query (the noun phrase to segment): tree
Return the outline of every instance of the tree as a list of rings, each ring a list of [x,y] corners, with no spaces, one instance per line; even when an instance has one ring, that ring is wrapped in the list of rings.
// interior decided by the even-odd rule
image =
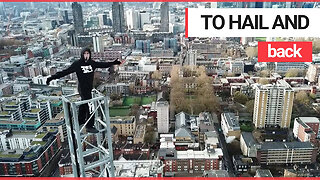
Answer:
[[[240,127],[241,131],[248,132],[252,132],[254,129],[251,124],[247,124],[243,123],[243,125],[242,123]]]
[[[293,69],[289,69],[285,75],[285,77],[297,77],[300,71],[298,70],[300,69],[291,68]]]
[[[313,47],[312,50],[313,48],[313,53],[316,54],[320,52],[320,40],[318,39],[316,40],[314,40],[313,43]]]
[[[95,74],[94,77],[93,83],[93,87],[96,88],[100,85],[101,85],[101,81],[98,74]]]
[[[113,101],[121,100],[122,96],[121,94],[113,93],[110,95],[110,99]]]
[[[183,73],[183,77],[192,77],[194,74],[193,69],[195,68],[192,66],[183,66],[182,69]]]
[[[171,79],[170,80],[170,84],[171,86],[176,83],[179,79],[179,77],[180,67],[176,65],[174,65],[171,70],[170,75]]]
[[[205,66],[199,66],[197,69],[197,76],[206,75],[206,70]]]
[[[131,94],[134,94],[135,92],[135,85],[133,84],[129,84],[129,90]]]
[[[310,103],[310,100],[307,93],[305,91],[301,91],[297,93],[296,94],[295,99],[298,103],[307,105],[308,104]]]
[[[140,106],[137,104],[133,104],[131,107],[129,115],[132,116],[138,117],[136,116],[138,116]]]
[[[225,71],[227,72],[224,72],[222,76],[225,77],[234,77],[235,75],[235,73],[229,72]]]
[[[251,114],[253,114],[254,110],[254,100],[250,100],[246,102],[245,106],[247,107],[247,111]]]
[[[149,132],[147,132],[144,137],[144,142],[148,144],[152,144],[153,142],[154,137],[154,133],[151,131]]]
[[[269,77],[270,75],[270,70],[262,70],[260,73],[260,77]]]
[[[311,99],[315,100],[316,98],[316,94],[312,93],[309,94],[309,95]]]
[[[234,97],[234,101],[240,103],[240,104],[244,104],[248,101],[248,97],[244,94],[239,91],[237,91],[236,93],[235,91]]]
[[[162,74],[158,69],[156,72],[155,70],[152,74],[152,79],[161,80],[162,78]]]
[[[185,96],[185,89],[181,80],[180,80],[173,84],[172,85],[170,95],[170,104],[175,112],[185,111],[187,108],[187,106]]]
[[[259,80],[259,84],[266,85],[264,84],[269,84],[269,80],[266,78],[260,78]]]
[[[246,53],[249,58],[257,57],[258,53],[258,51],[257,47],[247,47],[246,49]]]
[[[193,108],[197,114],[204,111],[215,112],[219,111],[218,100],[215,95],[214,92],[212,85],[212,81],[210,79],[205,73],[206,72],[202,72],[201,74],[196,80],[197,87],[196,92],[196,98],[193,104],[195,107]]]

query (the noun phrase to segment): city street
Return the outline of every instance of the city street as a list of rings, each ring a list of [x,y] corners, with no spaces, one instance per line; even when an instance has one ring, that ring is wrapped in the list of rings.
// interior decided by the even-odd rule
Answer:
[[[231,177],[236,175],[235,174],[235,173],[233,165],[232,159],[229,155],[228,153],[227,146],[225,139],[225,138],[221,129],[221,127],[219,123],[214,123],[214,126],[219,136],[219,140],[221,148],[223,152],[223,156],[224,168],[229,172]]]

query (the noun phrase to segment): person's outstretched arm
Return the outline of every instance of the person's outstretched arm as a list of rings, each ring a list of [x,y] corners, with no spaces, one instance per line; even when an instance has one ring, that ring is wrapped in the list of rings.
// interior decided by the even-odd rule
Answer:
[[[95,62],[96,69],[97,68],[108,68],[112,66],[113,65],[120,65],[121,64],[121,60],[120,62],[117,58],[115,61],[109,62]]]
[[[66,69],[56,73],[56,74],[53,75],[48,78],[47,79],[46,84],[49,85],[51,80],[56,79],[58,79],[74,72],[75,72],[75,64],[74,62],[71,66]]]

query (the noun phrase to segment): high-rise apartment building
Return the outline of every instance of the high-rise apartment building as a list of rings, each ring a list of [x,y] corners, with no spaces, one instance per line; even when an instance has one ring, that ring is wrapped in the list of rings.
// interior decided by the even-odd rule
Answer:
[[[283,80],[279,80],[276,84],[270,85],[272,84],[261,86],[256,87],[255,99],[254,108],[253,121],[256,128],[275,127],[286,128],[290,127],[291,116],[294,96],[294,92],[290,85]]]

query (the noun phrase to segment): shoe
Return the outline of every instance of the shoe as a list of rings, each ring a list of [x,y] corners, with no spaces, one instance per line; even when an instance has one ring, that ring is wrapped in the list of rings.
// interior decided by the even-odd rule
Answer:
[[[94,127],[86,127],[86,131],[89,133],[98,133],[99,131]]]

